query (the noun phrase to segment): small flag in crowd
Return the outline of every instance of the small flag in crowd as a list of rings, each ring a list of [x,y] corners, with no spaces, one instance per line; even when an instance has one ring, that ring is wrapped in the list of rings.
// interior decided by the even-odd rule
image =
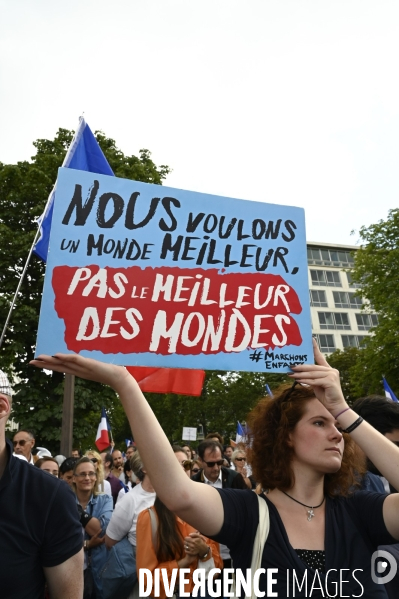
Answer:
[[[268,394],[271,398],[273,398],[273,394],[269,386],[267,385],[269,384],[264,385],[266,386],[266,390]]]
[[[95,443],[100,453],[110,446],[110,439],[109,432],[110,428],[107,417],[106,412],[103,406],[101,414],[101,419],[98,428]]]
[[[83,117],[81,117],[78,128],[63,162],[62,167],[113,176],[114,174],[97,141]],[[34,247],[33,252],[46,263],[48,253],[50,233],[55,195],[57,182],[49,196],[45,209],[38,222],[40,229],[40,237]]]
[[[125,439],[126,446],[128,447],[133,446],[135,445],[133,440],[131,439]]]
[[[391,389],[384,376],[383,378],[383,383],[385,394],[386,397],[391,400],[395,402],[399,402],[397,398]]]
[[[237,443],[245,441],[245,433],[243,427],[239,421],[237,423],[236,436],[235,443]]]

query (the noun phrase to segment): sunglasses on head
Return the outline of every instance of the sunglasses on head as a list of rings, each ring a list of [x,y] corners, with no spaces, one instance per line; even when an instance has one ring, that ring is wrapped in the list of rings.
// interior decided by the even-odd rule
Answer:
[[[295,380],[292,385],[287,391],[283,401],[287,401],[289,400],[291,395],[295,389],[296,385],[300,385],[299,381]]]
[[[98,463],[98,459],[96,458],[90,458],[90,461],[95,464]]]
[[[28,442],[25,440],[21,440],[19,441],[13,441],[13,445],[15,448],[18,444],[19,445],[23,447]]]
[[[214,467],[215,465],[222,466],[224,464],[224,460],[223,459],[219,460],[210,462],[205,462],[206,465],[210,468]]]

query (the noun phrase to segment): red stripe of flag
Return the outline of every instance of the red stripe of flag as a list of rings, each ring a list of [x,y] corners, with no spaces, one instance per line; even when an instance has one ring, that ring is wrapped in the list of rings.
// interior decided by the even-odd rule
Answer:
[[[154,393],[172,393],[182,395],[199,396],[201,395],[205,374],[205,370],[185,369],[156,368],[133,366],[129,366],[127,369],[137,381],[142,391]]]

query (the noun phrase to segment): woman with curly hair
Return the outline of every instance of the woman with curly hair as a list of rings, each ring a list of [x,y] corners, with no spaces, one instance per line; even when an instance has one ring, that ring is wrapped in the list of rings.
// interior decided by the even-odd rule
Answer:
[[[394,487],[399,489],[399,448],[365,422],[348,406],[341,390],[339,372],[331,368],[315,344],[315,364],[294,365],[289,376],[296,384],[271,398],[262,401],[248,421],[253,435],[250,459],[254,476],[265,490],[258,498],[267,505],[270,517],[270,531],[262,553],[261,567],[266,570],[258,580],[259,591],[281,597],[359,596],[370,599],[386,597],[385,591],[371,570],[372,555],[379,545],[392,543],[399,539],[399,494],[384,495],[365,491],[355,491],[356,481],[361,472],[356,443]],[[32,365],[66,372],[110,385],[119,395],[157,494],[168,508],[203,534],[229,546],[235,569],[250,569],[253,546],[259,521],[259,506],[257,494],[238,490],[217,488],[189,480],[173,456],[173,452],[160,426],[136,383],[124,368],[72,355],[57,354],[56,357],[40,356]]]

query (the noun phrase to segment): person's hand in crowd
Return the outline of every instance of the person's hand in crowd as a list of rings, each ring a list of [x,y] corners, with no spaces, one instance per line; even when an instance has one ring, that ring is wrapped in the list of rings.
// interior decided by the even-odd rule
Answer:
[[[181,559],[177,562],[179,568],[185,568],[189,567],[196,561],[198,556],[197,555],[193,555],[186,553],[186,555]]]
[[[189,536],[185,537],[184,542],[187,553],[196,557],[201,557],[208,553],[209,547],[206,543],[205,538],[198,532],[192,532]]]
[[[325,359],[322,353],[321,353],[315,340],[313,338],[313,344],[315,364],[304,364],[292,367],[293,373],[288,376],[300,383],[311,386],[317,398],[333,416],[348,407],[342,392],[339,371],[331,367]]]
[[[100,533],[101,533],[101,525],[100,521],[96,518],[92,517],[84,528],[85,528],[85,532],[91,537],[93,537]]]
[[[87,549],[92,549],[101,545],[105,542],[105,536],[102,532],[102,530],[99,531],[99,532],[91,537],[87,544]]]

